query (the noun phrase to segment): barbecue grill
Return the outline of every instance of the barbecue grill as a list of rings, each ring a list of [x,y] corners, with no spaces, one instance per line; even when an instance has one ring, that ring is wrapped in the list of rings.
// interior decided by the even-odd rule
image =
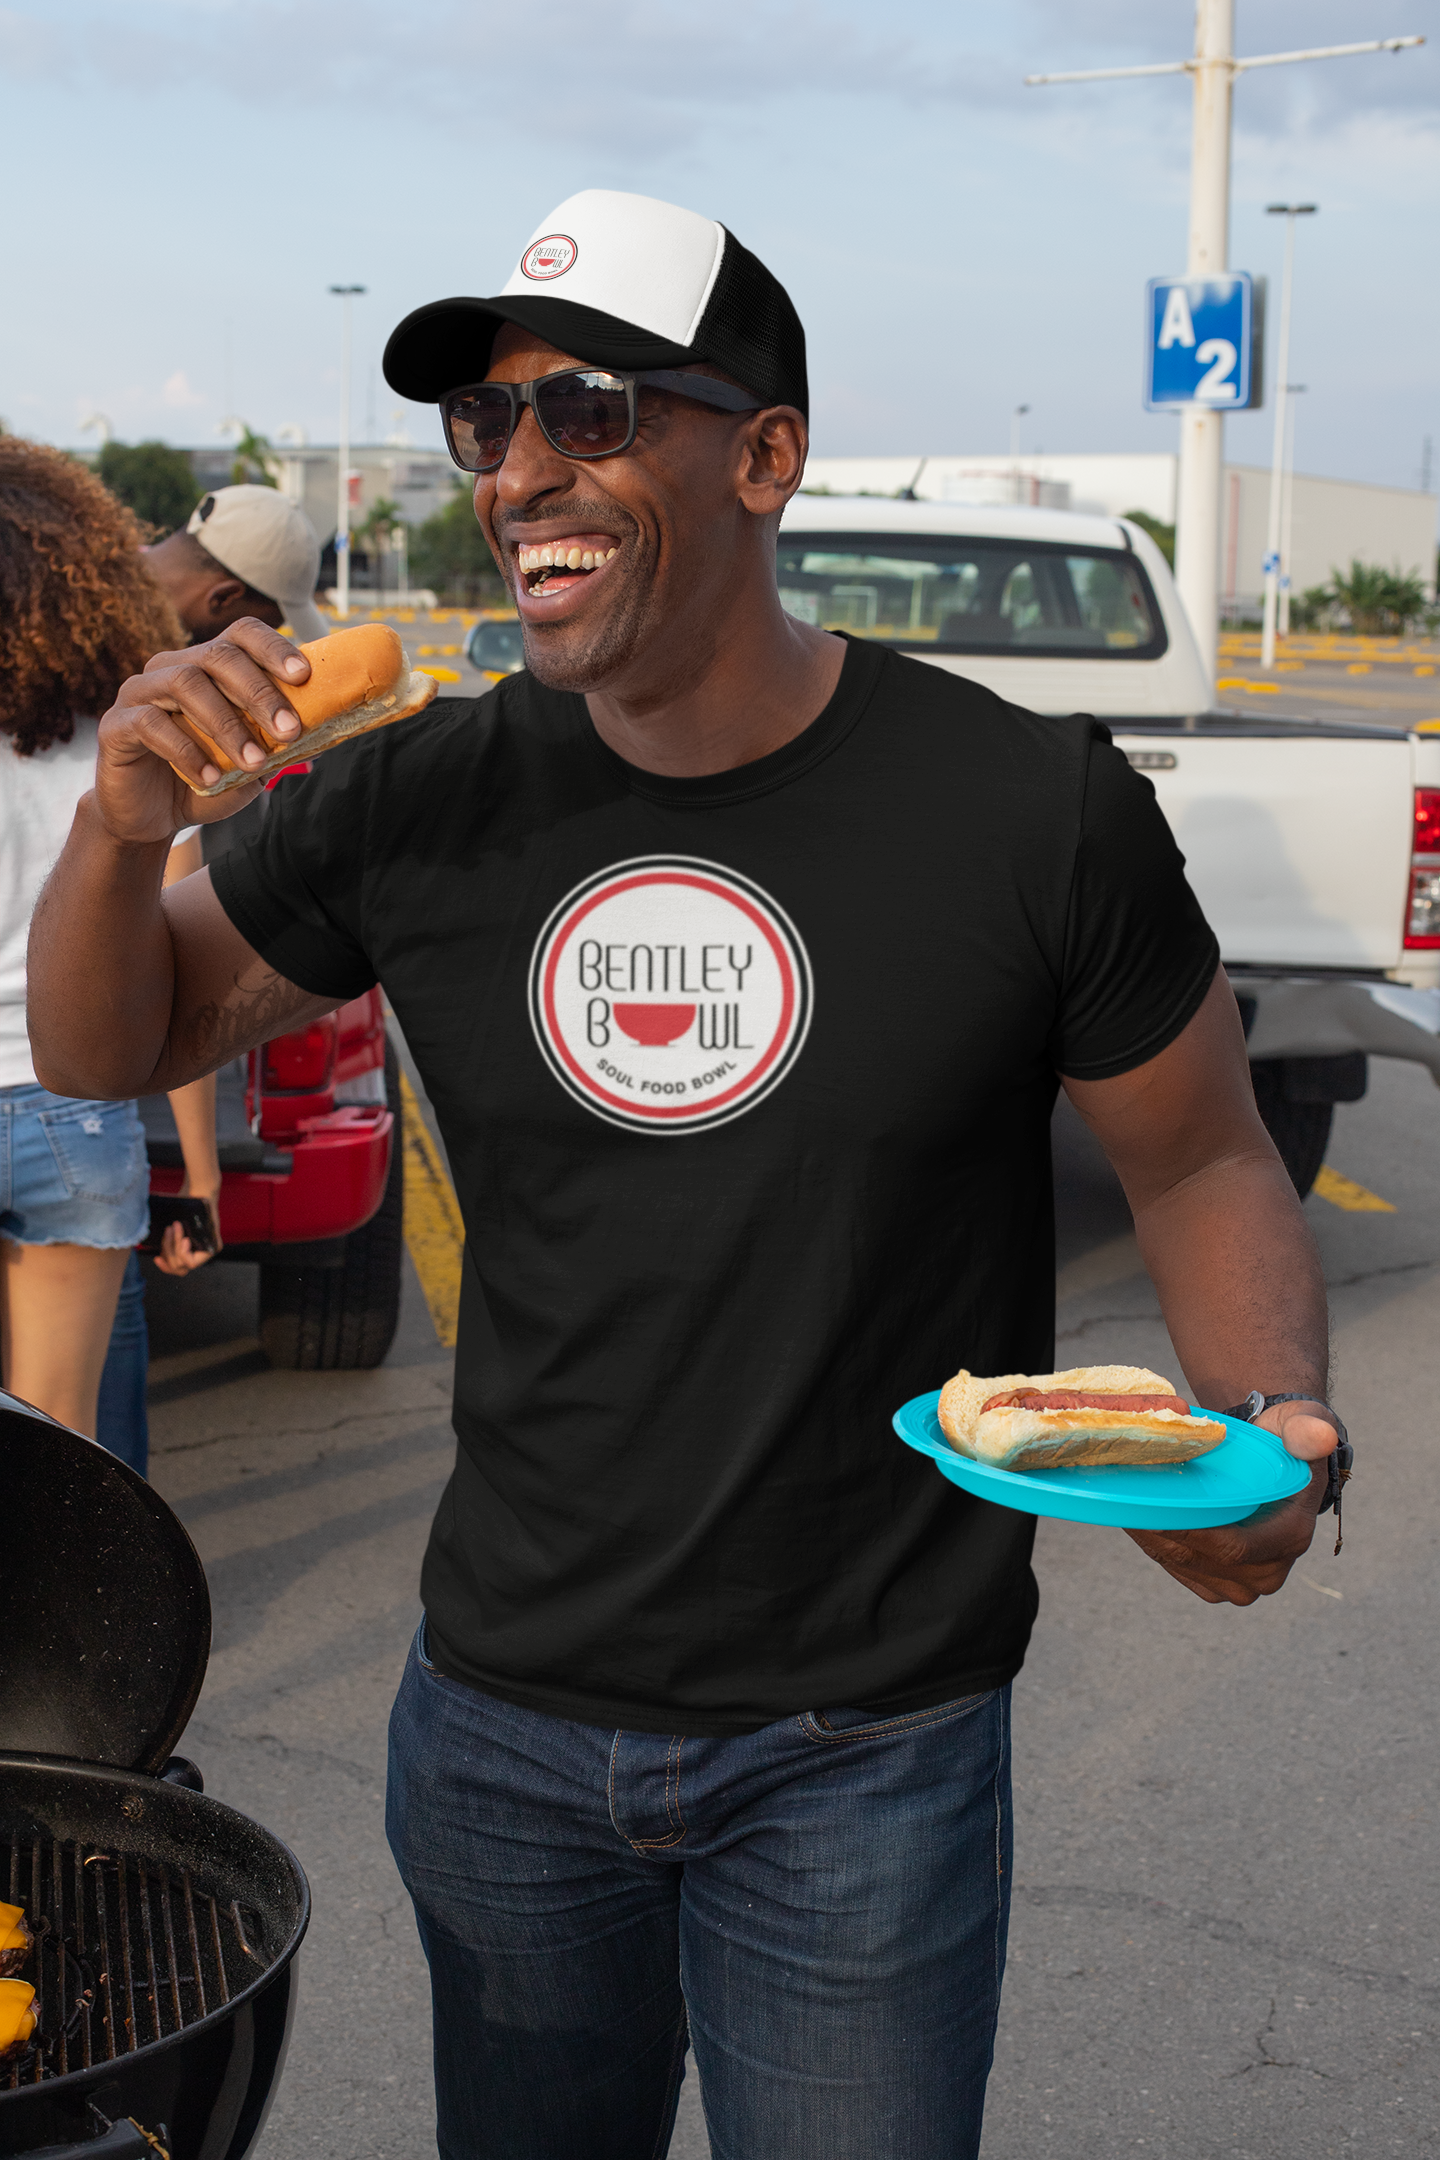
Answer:
[[[146,1482],[102,1448],[0,1393],[0,1486],[8,1545],[0,1575],[0,1901],[24,1907],[35,1945],[20,1976],[34,1986],[38,2025],[24,2051],[0,2063],[0,2153],[60,2160],[241,2160],[257,2139],[282,2066],[294,2005],[294,1958],[309,1918],[309,1889],[297,1861],[270,1832],[205,1794],[199,1771],[172,1753],[202,1686],[210,1639],[209,1596],[198,1557],[179,1521]]]

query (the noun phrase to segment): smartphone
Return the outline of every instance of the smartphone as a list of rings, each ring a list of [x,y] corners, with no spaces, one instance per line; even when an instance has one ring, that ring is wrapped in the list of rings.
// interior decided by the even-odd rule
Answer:
[[[210,1208],[202,1198],[188,1196],[151,1196],[149,1203],[149,1230],[138,1249],[141,1253],[153,1255],[161,1250],[165,1229],[173,1222],[177,1223],[194,1251],[212,1253],[217,1250]]]

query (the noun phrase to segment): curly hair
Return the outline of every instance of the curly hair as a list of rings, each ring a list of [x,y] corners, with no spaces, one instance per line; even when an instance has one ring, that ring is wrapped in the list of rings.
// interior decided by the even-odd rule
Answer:
[[[57,449],[16,437],[0,436],[0,730],[23,757],[71,739],[76,715],[100,715],[113,703],[121,684],[156,652],[183,646],[186,634],[139,553],[146,535],[139,523],[87,467]]]

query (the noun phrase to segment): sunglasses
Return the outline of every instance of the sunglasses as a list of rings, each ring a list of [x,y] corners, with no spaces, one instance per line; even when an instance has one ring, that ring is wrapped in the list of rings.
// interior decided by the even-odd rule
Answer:
[[[459,468],[474,473],[492,472],[503,463],[524,405],[529,405],[548,444],[569,459],[593,459],[613,455],[632,446],[638,427],[638,388],[649,385],[733,414],[761,409],[761,402],[746,392],[711,378],[667,370],[629,371],[567,369],[524,383],[488,382],[454,389],[441,400],[440,410],[448,451]]]

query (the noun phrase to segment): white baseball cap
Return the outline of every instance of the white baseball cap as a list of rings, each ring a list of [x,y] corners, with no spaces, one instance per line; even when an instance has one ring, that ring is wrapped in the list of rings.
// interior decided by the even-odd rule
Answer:
[[[318,536],[305,513],[276,489],[259,484],[237,484],[208,493],[199,503],[185,528],[223,568],[282,607],[298,641],[305,642],[325,636],[329,627],[312,602],[322,554]]]
[[[805,339],[798,314],[780,281],[720,223],[672,203],[619,191],[588,189],[567,198],[534,231],[500,294],[487,298],[460,296],[430,303],[405,318],[388,340],[383,363],[385,379],[401,395],[420,402],[438,401],[450,390],[485,377],[495,336],[503,323],[512,321],[593,366],[645,370],[711,362],[768,404],[787,404],[808,412]]]

